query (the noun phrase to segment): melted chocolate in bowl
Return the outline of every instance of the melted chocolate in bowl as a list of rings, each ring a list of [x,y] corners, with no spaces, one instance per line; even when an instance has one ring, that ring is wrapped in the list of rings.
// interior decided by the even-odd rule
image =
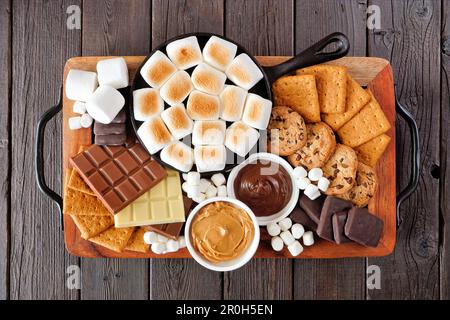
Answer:
[[[291,178],[288,172],[280,165],[274,162],[257,160],[256,162],[250,163],[243,167],[238,173],[233,185],[236,198],[248,205],[255,215],[260,217],[265,216],[269,216],[277,213],[287,206],[292,195],[293,188]]]

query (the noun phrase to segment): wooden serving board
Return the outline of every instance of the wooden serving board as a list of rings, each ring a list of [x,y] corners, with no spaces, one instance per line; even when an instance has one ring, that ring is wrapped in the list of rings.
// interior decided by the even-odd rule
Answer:
[[[379,161],[376,168],[379,182],[379,187],[375,195],[369,204],[369,210],[384,220],[384,232],[377,248],[367,248],[354,243],[338,245],[315,237],[316,243],[311,247],[305,247],[304,252],[297,258],[336,258],[351,257],[384,256],[389,254],[393,251],[396,240],[396,174],[395,123],[395,108],[394,87],[392,70],[388,61],[380,58],[362,57],[346,57],[329,63],[346,66],[354,79],[364,86],[368,86],[372,91],[382,107],[392,126],[387,133],[392,139],[385,153]],[[122,253],[117,253],[82,239],[78,230],[72,219],[69,215],[64,215],[65,239],[66,248],[71,255],[83,257],[140,258],[191,258],[186,248],[174,253],[159,255],[150,252],[146,254],[126,251]],[[68,128],[68,118],[75,115],[72,111],[73,101],[68,100],[64,93],[63,108],[63,181],[66,181],[69,165],[69,158],[77,153],[81,145],[91,144],[91,129],[82,129],[73,131]],[[68,60],[64,70],[64,91],[65,93],[65,80],[70,69],[78,69],[90,71],[95,71],[97,62],[108,57],[76,57]],[[270,243],[270,238],[265,229],[261,227],[261,242],[255,257],[260,258],[293,258],[285,247],[282,252],[277,253],[272,250]],[[141,56],[130,56],[125,58],[127,62],[130,74],[130,81],[132,81],[135,72],[145,57]],[[290,58],[278,56],[266,57],[256,57],[262,66],[273,66]]]

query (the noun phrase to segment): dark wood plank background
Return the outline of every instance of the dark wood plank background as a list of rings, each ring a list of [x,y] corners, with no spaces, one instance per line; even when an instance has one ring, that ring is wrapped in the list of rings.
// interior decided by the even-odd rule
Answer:
[[[447,166],[449,162],[450,122],[449,84],[450,62],[450,3],[445,0],[314,0],[50,0],[0,0],[0,95],[0,299],[323,299],[450,299],[450,293],[450,172]],[[256,55],[293,55],[332,31],[341,31],[347,33],[352,45],[351,54],[359,56],[377,56],[389,59],[394,69],[397,95],[417,119],[421,137],[422,171],[419,188],[410,199],[403,204],[396,249],[390,257],[371,259],[314,260],[306,261],[256,259],[238,271],[223,274],[207,271],[191,260],[163,260],[79,259],[68,255],[65,250],[54,205],[37,190],[33,165],[36,123],[42,113],[58,99],[64,63],[68,57],[83,55],[145,55],[157,44],[175,35],[193,31],[215,32],[234,39]],[[57,190],[61,190],[61,166],[55,165],[61,163],[61,118],[57,117],[47,127],[46,138],[47,182]],[[407,126],[398,118],[397,136],[398,186],[403,187],[408,183],[410,148],[410,140]],[[71,5],[78,5],[82,13],[82,30],[70,30],[66,27],[67,9]],[[368,290],[366,283],[366,267],[375,264],[381,268],[381,289]],[[81,271],[81,290],[71,290],[66,287],[67,269],[71,265],[78,265]],[[376,4],[381,10],[381,30],[366,29],[367,9]]]

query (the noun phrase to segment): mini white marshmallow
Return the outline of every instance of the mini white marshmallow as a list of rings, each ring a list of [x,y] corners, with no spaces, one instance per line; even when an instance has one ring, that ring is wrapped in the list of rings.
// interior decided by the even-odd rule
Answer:
[[[231,81],[237,85],[247,90],[251,89],[251,88],[264,77],[261,71],[252,59],[246,54],[242,53],[236,57],[226,69],[226,74]]]
[[[292,256],[294,256],[294,257],[299,255],[303,252],[303,248],[299,241],[295,241],[287,247]]]
[[[215,184],[214,185],[218,187],[219,186],[224,185],[226,182],[225,176],[221,173],[216,173],[211,177],[211,181]]]
[[[216,36],[211,36],[207,43],[205,45],[203,49],[203,56],[205,61],[212,66],[224,72],[234,58],[236,54],[237,50],[237,45]]]
[[[305,190],[304,189],[304,194],[310,198],[311,200],[315,200],[316,199],[320,196],[320,192],[317,186],[313,184],[309,184]]]
[[[83,128],[87,128],[91,127],[92,123],[93,123],[93,119],[92,118],[88,113],[84,113],[81,117],[80,121],[81,125]]]
[[[158,242],[158,233],[149,231],[144,233],[143,239],[145,243],[150,245]]]
[[[273,249],[273,250],[278,252],[282,250],[284,246],[283,240],[280,237],[276,236],[271,239],[271,245]]]
[[[281,230],[280,226],[277,223],[273,222],[269,222],[266,227],[269,235],[275,237],[273,236],[278,236],[280,234]]]
[[[101,123],[105,124],[109,124],[117,115],[123,107],[125,103],[125,100],[121,93],[116,89],[110,86],[102,85],[104,86],[99,86],[86,102],[86,109],[92,118]]]
[[[75,69],[71,69],[68,74],[66,79],[65,86],[66,95],[68,99],[86,102],[98,87],[98,83],[97,74],[94,72],[79,70]]]
[[[280,233],[280,238],[282,239],[286,246],[288,246],[295,242],[295,238],[293,236],[290,231],[284,231]]]
[[[128,68],[125,59],[122,57],[118,57],[116,58],[101,60],[97,63],[97,69],[98,79],[99,85],[108,85],[114,88],[118,89],[127,87],[129,85],[129,81]]]
[[[222,185],[217,187],[217,196],[222,197],[226,197],[227,195],[227,187],[224,185]]]
[[[198,186],[200,183],[200,173],[195,171],[192,171],[187,173],[187,178],[186,180],[188,184],[194,186]]]
[[[171,239],[169,239],[166,244],[167,252],[175,252],[179,250],[179,242],[175,240]]]
[[[320,191],[321,190],[322,192],[326,192],[330,184],[330,182],[327,178],[323,177],[322,177],[318,180],[318,184],[317,185]]]
[[[188,191],[188,186],[189,186],[187,182],[186,181],[182,183],[182,189],[186,194]]]
[[[190,185],[188,182],[188,191],[187,193],[188,197],[192,199],[200,196],[200,194],[201,194],[199,185]]]
[[[158,240],[158,242],[163,243],[167,243],[169,239],[165,236],[158,234],[157,238]]]
[[[157,242],[157,243],[152,244],[151,247],[152,252],[154,252],[156,254],[161,254],[165,253],[167,249],[166,244],[166,243]]]
[[[306,231],[303,236],[303,244],[306,246],[312,246],[314,243],[314,236],[312,231]]]
[[[292,225],[292,221],[291,219],[287,217],[277,223],[282,231],[286,231],[290,229]]]
[[[166,47],[167,54],[172,62],[180,69],[185,70],[195,66],[202,62],[203,59],[200,47],[197,39],[194,35],[189,37],[183,38],[169,43]]]
[[[308,178],[304,177],[300,178],[297,178],[296,181],[297,187],[301,190],[305,190],[311,183],[311,182]]]
[[[85,102],[77,101],[73,104],[73,112],[79,114],[83,115],[82,114],[86,113],[86,107]]]
[[[323,176],[323,172],[321,168],[312,168],[308,173],[308,178],[312,181],[317,181]]]
[[[186,247],[185,237],[184,236],[180,236],[178,239],[179,248],[181,249]]]
[[[217,189],[214,185],[210,184],[212,185],[209,185],[205,193],[207,199],[217,196]]]
[[[294,177],[298,179],[301,178],[306,178],[308,175],[308,173],[306,169],[301,166],[297,166],[299,167],[294,168],[293,173]]]
[[[206,193],[206,191],[211,184],[211,182],[207,179],[202,178],[201,180],[200,178],[200,185],[199,183],[200,188],[200,192],[205,193]]]
[[[191,198],[194,202],[199,203],[200,203],[205,200],[206,200],[206,196],[205,193],[200,193],[200,195],[196,197],[192,198]]]
[[[182,173],[182,177],[184,181],[187,181],[187,173]]]
[[[68,119],[68,124],[70,129],[73,130],[77,130],[81,128],[82,128],[81,121],[81,116],[75,116],[77,117],[72,117]]]
[[[297,223],[291,226],[291,232],[293,236],[295,239],[299,239],[304,235],[305,231],[305,230],[302,224]]]

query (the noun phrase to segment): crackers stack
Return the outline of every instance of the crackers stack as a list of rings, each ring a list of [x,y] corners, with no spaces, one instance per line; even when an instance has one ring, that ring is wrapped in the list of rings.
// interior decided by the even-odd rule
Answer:
[[[356,206],[365,206],[375,193],[377,180],[374,168],[387,147],[391,139],[386,133],[391,127],[390,123],[376,99],[370,91],[361,87],[348,73],[346,67],[335,65],[322,64],[297,70],[295,75],[284,76],[273,83],[273,91],[275,106],[272,111],[269,127],[268,149],[272,152],[287,157],[288,161],[295,167],[301,166],[308,170],[315,168],[321,168],[325,177],[331,182],[325,194],[352,201]]]

